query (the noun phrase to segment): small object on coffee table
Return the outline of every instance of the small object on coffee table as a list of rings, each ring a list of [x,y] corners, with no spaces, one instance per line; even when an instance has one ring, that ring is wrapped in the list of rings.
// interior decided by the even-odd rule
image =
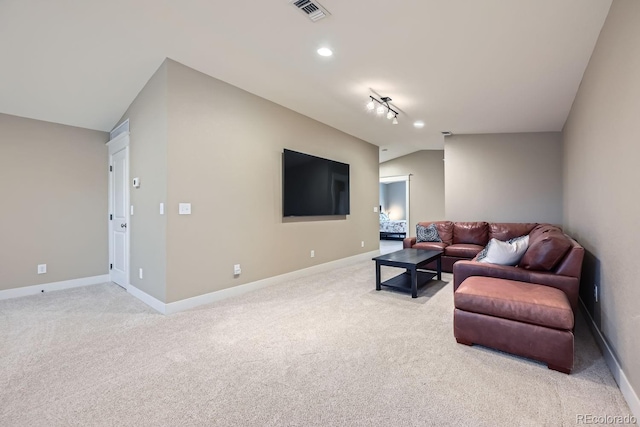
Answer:
[[[437,280],[441,280],[441,259],[442,251],[415,249],[405,249],[398,251],[372,258],[376,263],[376,290],[381,290],[381,286],[386,286],[405,291],[411,291],[412,298],[417,298],[417,291],[419,287],[425,284],[437,276]],[[405,268],[407,271],[382,283],[380,268],[382,265],[394,267]],[[437,270],[435,273],[421,269],[435,259],[437,262]]]

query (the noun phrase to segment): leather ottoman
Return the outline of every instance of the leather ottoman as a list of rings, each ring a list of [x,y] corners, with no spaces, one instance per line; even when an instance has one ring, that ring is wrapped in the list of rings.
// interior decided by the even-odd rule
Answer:
[[[469,345],[478,344],[540,361],[547,364],[548,368],[569,374],[573,366],[574,344],[574,314],[566,294],[558,289],[548,286],[482,276],[472,276],[463,281],[454,294],[454,335],[458,343]]]

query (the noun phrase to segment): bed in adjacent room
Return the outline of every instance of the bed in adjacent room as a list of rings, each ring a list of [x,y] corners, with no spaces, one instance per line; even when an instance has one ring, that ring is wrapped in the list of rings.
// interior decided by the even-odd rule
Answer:
[[[380,239],[385,240],[403,239],[406,237],[407,227],[407,220],[390,220],[387,214],[383,213],[380,213]]]

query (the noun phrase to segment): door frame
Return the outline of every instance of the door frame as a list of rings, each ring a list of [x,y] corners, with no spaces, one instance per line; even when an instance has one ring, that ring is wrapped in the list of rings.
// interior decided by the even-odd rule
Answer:
[[[130,238],[131,234],[130,213],[131,206],[130,201],[129,174],[130,164],[129,147],[130,144],[129,131],[120,134],[113,139],[106,143],[108,150],[108,161],[107,170],[109,174],[108,185],[108,212],[107,212],[109,252],[109,266],[113,263],[112,255],[113,253],[113,221],[109,218],[113,211],[113,179],[110,169],[112,165],[112,156],[116,153],[124,149],[127,167],[125,173],[125,191],[127,227],[126,232],[126,261],[127,265],[126,274],[126,282],[123,287],[128,290],[130,283]],[[109,267],[109,275],[111,279],[111,270]]]
[[[405,186],[406,196],[405,194],[406,204],[406,208],[405,206],[406,214],[407,228],[406,237],[410,237],[411,230],[410,225],[410,189],[410,178],[411,174],[407,175],[396,176],[384,177],[379,177],[379,183],[384,184],[392,183],[397,182],[406,182]]]

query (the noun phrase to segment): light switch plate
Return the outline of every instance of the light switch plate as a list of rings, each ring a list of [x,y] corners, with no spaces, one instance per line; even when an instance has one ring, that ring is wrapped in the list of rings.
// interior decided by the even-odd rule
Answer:
[[[179,214],[182,215],[187,215],[191,214],[191,204],[189,203],[179,203]]]
[[[378,207],[373,207],[373,212],[376,213],[378,212]]]
[[[37,267],[37,274],[45,274],[47,271],[47,265],[45,264],[39,264]]]
[[[164,203],[160,203],[159,208],[159,213],[162,215],[164,215]]]

